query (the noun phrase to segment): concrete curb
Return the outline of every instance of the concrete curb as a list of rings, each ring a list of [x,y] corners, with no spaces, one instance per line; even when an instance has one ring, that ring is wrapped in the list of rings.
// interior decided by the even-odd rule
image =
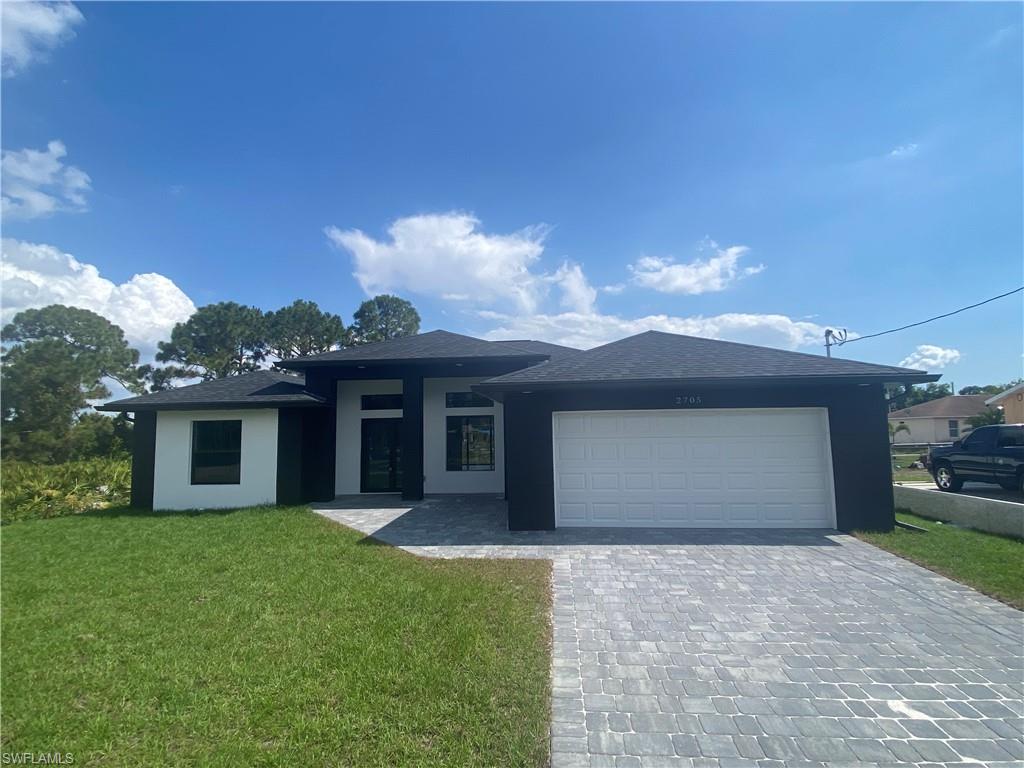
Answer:
[[[943,492],[936,490],[894,485],[894,498],[896,507],[906,509],[915,514],[929,519],[950,522],[980,530],[1024,539],[1024,504],[992,499],[988,499]]]

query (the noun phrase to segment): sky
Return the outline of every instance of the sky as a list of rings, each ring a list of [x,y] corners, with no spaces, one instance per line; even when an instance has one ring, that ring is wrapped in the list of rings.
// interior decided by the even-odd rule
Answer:
[[[93,309],[120,325],[145,357],[200,305],[229,300],[272,310],[303,297],[348,320],[364,298],[388,291],[413,301],[427,330],[439,328],[490,338],[535,338],[587,348],[651,328],[821,354],[826,326],[863,336],[959,308],[1024,284],[1022,4],[656,4],[6,3],[2,26],[3,321],[25,308],[59,302]],[[1022,376],[1024,305],[1020,293],[945,320],[844,346],[836,356],[927,369],[960,386],[1004,382]]]

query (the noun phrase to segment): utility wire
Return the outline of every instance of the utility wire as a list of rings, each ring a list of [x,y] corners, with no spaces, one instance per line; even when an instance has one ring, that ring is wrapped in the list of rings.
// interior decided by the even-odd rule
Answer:
[[[860,336],[850,339],[838,339],[833,343],[838,346],[848,343],[880,336],[904,330],[922,325],[940,319],[952,316],[1011,295],[1017,293],[1024,291],[1024,285],[1015,289],[968,306],[946,313],[935,316],[924,320],[881,332]]]

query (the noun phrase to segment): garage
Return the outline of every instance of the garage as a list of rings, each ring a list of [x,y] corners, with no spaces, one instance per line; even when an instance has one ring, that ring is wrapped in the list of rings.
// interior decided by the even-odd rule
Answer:
[[[552,413],[556,527],[835,528],[836,522],[827,408],[732,408],[689,410],[564,411]]]

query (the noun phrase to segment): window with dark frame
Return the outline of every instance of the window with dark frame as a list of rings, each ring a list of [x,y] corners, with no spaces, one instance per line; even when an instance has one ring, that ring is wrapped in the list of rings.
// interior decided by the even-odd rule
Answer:
[[[960,432],[959,429],[959,425],[957,420],[948,420],[949,436],[954,438],[959,437]]]
[[[201,420],[192,422],[191,479],[191,485],[231,485],[240,483],[240,466],[242,421],[238,420]]]
[[[361,410],[403,410],[403,395],[399,393],[397,394],[370,394],[361,396]]]
[[[1008,447],[1024,446],[1024,427],[1017,426],[999,427],[997,442],[997,447],[1001,448]]]
[[[445,408],[462,408],[475,407],[490,408],[494,406],[494,402],[490,399],[475,392],[469,391],[467,392],[446,392],[445,397]]]
[[[446,422],[447,431],[446,471],[491,471],[495,470],[494,453],[494,416],[448,416]]]

